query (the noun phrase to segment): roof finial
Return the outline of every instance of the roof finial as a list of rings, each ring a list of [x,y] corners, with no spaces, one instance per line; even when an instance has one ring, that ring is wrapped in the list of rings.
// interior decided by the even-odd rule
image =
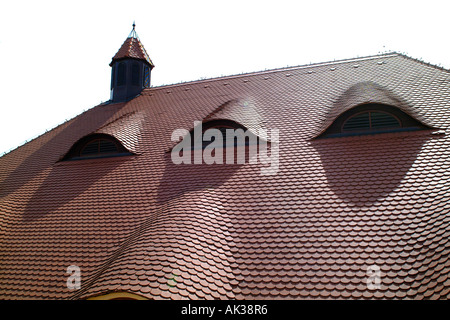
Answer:
[[[138,38],[137,34],[135,30],[135,27],[136,25],[134,20],[132,26],[133,27],[128,37],[130,38],[134,38],[138,39]]]

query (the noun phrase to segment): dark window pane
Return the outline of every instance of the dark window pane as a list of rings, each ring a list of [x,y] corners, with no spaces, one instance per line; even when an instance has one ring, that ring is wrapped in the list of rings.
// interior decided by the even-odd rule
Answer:
[[[117,84],[119,86],[125,85],[126,81],[126,67],[125,63],[119,63],[118,67],[118,71]]]
[[[369,113],[367,112],[365,113],[359,114],[352,117],[345,122],[343,127],[342,130],[344,132],[359,131],[370,130],[370,122]]]
[[[108,154],[118,153],[117,145],[113,142],[105,139],[97,139],[99,140],[95,140],[88,143],[81,149],[80,156],[96,156]]]
[[[132,85],[139,85],[140,73],[139,65],[135,63],[135,64],[132,65],[132,73],[131,75],[132,77],[131,82],[132,80]]]
[[[80,154],[82,156],[86,156],[93,155],[98,153],[99,145],[98,140],[89,143],[83,148]]]
[[[398,120],[393,116],[387,113],[381,112],[371,112],[371,119],[372,129],[389,128],[396,128],[401,127],[401,126]]]
[[[203,133],[210,129],[215,129],[220,131],[222,137],[223,147],[230,146],[236,146],[243,143],[246,145],[249,145],[250,137],[246,136],[246,132],[242,129],[238,130],[238,128],[225,127],[219,126],[221,127],[213,127],[206,129]],[[215,140],[215,136],[211,136],[211,141],[207,140],[208,141],[203,141],[203,135],[198,139],[198,141],[202,140],[199,144],[202,144],[203,148],[211,144]],[[192,143],[194,147],[194,140],[192,140]],[[228,135],[227,130],[231,131]],[[252,133],[250,136],[255,137]]]
[[[345,122],[342,128],[342,132],[374,131],[382,129],[386,129],[401,128],[401,124],[397,118],[390,114],[385,112],[371,111],[366,111],[368,112],[361,113],[351,117]]]
[[[113,142],[106,140],[100,140],[99,145],[99,153],[114,153],[118,152],[117,147]]]

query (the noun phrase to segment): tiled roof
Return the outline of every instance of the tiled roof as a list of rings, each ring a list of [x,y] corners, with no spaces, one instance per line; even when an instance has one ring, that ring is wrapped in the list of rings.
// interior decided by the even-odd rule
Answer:
[[[151,60],[139,38],[129,36],[124,42],[121,47],[112,59],[110,66],[115,61],[127,58],[132,58],[146,61],[151,67],[155,67]]]
[[[377,298],[445,299],[450,297],[450,137],[450,72],[399,54],[384,55],[266,71],[145,89],[140,96],[126,103],[99,105],[0,158],[0,299],[78,299],[114,292],[128,292],[154,299],[353,299]],[[168,151],[174,146],[170,135],[177,128],[192,129],[195,120],[230,119],[250,128],[278,128],[280,133],[279,170],[276,175],[260,175],[262,164],[174,165]],[[390,103],[434,129],[349,137],[314,139],[345,110],[365,102]],[[113,135],[136,155],[126,157],[58,162],[78,139],[94,131]],[[81,268],[81,289],[72,291],[66,287],[66,270],[71,264]],[[380,267],[381,288],[368,289],[368,266]]]

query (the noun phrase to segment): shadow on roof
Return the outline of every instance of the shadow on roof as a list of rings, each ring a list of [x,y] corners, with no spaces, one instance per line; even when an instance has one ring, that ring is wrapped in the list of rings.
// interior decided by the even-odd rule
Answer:
[[[207,189],[212,189],[221,185],[231,178],[234,174],[243,164],[173,164],[170,153],[165,154],[165,168],[164,173],[159,185],[158,192],[158,203],[164,203],[179,197],[187,193]]]
[[[52,168],[49,174],[30,198],[26,206],[22,219],[25,221],[32,221],[50,215],[65,206],[64,212],[69,214],[72,210],[78,214],[82,214],[81,210],[85,210],[87,214],[91,215],[97,211],[97,207],[90,207],[96,203],[101,204],[112,199],[105,199],[104,194],[101,194],[93,192],[89,193],[89,197],[83,199],[82,194],[109,173],[114,171],[118,167],[129,159],[129,157],[117,157],[108,159],[85,160],[73,161],[69,164],[58,165]],[[69,202],[79,197],[73,205],[73,210]]]
[[[346,138],[335,138],[315,140],[311,143],[318,152],[330,187],[336,195],[346,202],[352,203],[359,207],[371,205],[391,192],[399,186],[417,158],[423,145],[431,138],[428,131],[408,132],[389,134],[383,134]]]

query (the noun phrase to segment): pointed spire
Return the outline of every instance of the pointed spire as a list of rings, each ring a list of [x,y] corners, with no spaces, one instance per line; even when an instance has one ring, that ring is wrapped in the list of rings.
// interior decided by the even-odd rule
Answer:
[[[136,32],[135,27],[137,25],[133,21],[132,29],[130,33],[127,38],[111,61],[110,66],[116,61],[122,59],[131,58],[146,61],[153,69],[154,65],[151,60],[140,40]]]

